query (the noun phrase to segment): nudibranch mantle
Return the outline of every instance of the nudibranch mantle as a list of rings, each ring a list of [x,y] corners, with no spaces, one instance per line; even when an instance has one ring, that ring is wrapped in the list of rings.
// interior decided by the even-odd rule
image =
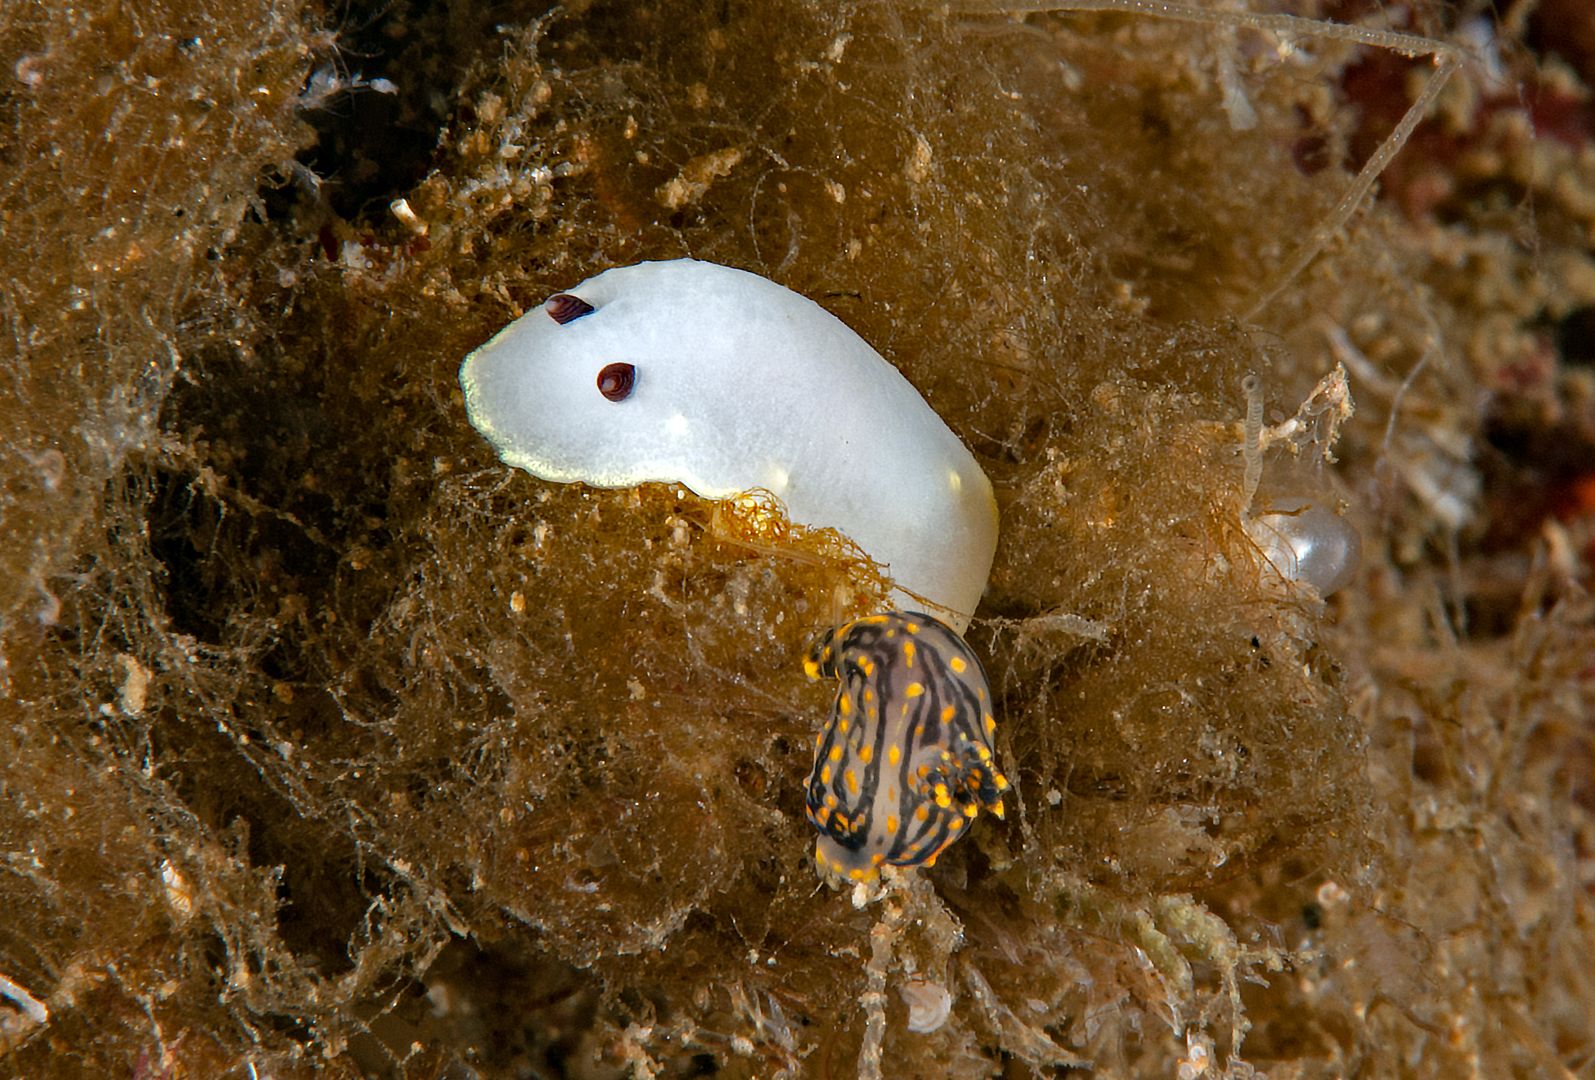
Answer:
[[[465,358],[459,373],[469,417],[507,463],[547,480],[619,488],[647,482],[679,483],[708,499],[725,499],[762,488],[780,498],[794,524],[838,529],[884,567],[895,584],[894,606],[927,607],[961,633],[984,590],[997,540],[997,512],[989,481],[969,452],[905,378],[847,326],[811,300],[750,272],[683,258],[621,267],[597,275],[522,316]]]
[[[814,644],[804,666],[811,679],[835,678],[840,684],[829,718],[816,739],[814,765],[806,791],[806,815],[820,832],[814,857],[822,872],[858,882],[874,877],[882,865],[932,865],[946,847],[965,833],[982,808],[1003,815],[1002,795],[1010,785],[997,769],[993,742],[996,725],[989,688],[980,661],[958,635],[926,613],[892,612],[859,619],[825,633]]]

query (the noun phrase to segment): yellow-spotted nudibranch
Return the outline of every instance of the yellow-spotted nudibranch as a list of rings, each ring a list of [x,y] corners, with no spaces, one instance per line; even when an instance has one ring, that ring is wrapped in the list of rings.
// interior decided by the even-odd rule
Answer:
[[[996,544],[997,514],[990,483],[971,455],[907,380],[846,325],[813,302],[756,274],[683,258],[611,269],[547,300],[466,357],[459,373],[469,417],[509,464],[548,480],[612,487],[671,481],[717,501],[762,489],[779,497],[794,524],[838,529],[885,569],[895,586],[893,605],[928,609],[961,633],[984,590]]]
[[[981,809],[1003,816],[1002,794],[1010,787],[995,764],[993,740],[996,726],[989,688],[980,661],[956,633],[930,616],[913,612],[893,612],[854,620],[819,637],[804,664],[810,679],[835,678],[840,684],[829,719],[817,738],[814,766],[806,792],[807,817],[820,831],[815,854],[821,873],[860,882],[874,877],[882,865],[932,865],[944,849],[967,831]]]

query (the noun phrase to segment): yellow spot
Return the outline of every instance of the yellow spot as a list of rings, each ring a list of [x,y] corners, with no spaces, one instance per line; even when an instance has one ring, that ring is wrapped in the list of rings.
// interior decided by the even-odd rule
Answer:
[[[948,827],[950,831],[955,831],[961,828],[963,824],[963,819],[955,817],[948,821]]]
[[[873,758],[873,745],[865,745],[859,749],[858,754],[861,762],[866,765],[870,764]]]
[[[839,713],[845,716],[850,714],[853,710],[853,706],[850,698],[844,694],[838,698],[837,702]]]
[[[978,813],[978,806],[973,803],[963,804],[963,812],[966,817],[972,819],[976,817]]]
[[[859,790],[856,771],[850,768],[844,771],[844,780],[850,794],[857,795]]]
[[[984,722],[985,728],[988,734],[994,733],[996,729],[996,722],[993,714],[987,713],[984,717]]]
[[[923,822],[927,820],[929,815],[929,808],[926,804],[921,804],[914,810],[914,816],[917,821]]]
[[[889,814],[887,818],[886,828],[886,832],[891,835],[896,835],[900,824],[899,819],[896,815]]]
[[[890,765],[894,766],[898,765],[901,759],[901,749],[897,744],[892,744],[888,750],[888,760]]]
[[[864,880],[867,875],[865,870],[861,868],[855,868],[849,872],[849,877],[856,881]]]
[[[905,664],[908,668],[912,668],[916,652],[915,642],[909,641],[904,643],[903,648],[903,653],[905,660]]]
[[[819,664],[814,659],[805,659],[804,664],[804,669],[805,673],[810,680],[818,680],[820,676]]]
[[[955,706],[949,705],[944,707],[941,713],[940,718],[943,723],[951,721],[957,711]]]
[[[885,855],[882,853],[875,853],[871,858],[872,865],[877,867],[883,863],[885,859]]]
[[[838,801],[834,793],[827,793],[825,797],[824,804],[826,808],[833,809],[838,805]]]
[[[828,660],[832,658],[833,654],[833,646],[830,644],[826,644],[823,648],[821,655],[822,660]]]
[[[1003,802],[1000,800],[992,805],[991,810],[999,819],[1005,819],[1005,812]]]
[[[816,734],[815,739],[815,746],[816,752],[819,750],[823,743],[824,739],[824,731]]]
[[[905,628],[909,634],[917,634],[920,630],[920,625],[912,621],[905,623]]]
[[[821,826],[825,825],[831,815],[831,811],[829,807],[822,806],[815,811],[814,819]]]
[[[866,703],[873,703],[876,699],[876,694],[874,690],[870,688],[866,688],[864,695],[864,699]]]
[[[841,745],[833,745],[828,756],[830,761],[834,762],[838,762],[842,759],[843,753],[843,749]]]
[[[822,786],[831,784],[831,768],[829,764],[822,766],[821,775]]]
[[[858,666],[867,677],[872,677],[875,670],[875,664],[868,657],[860,657],[858,661]]]
[[[880,614],[857,620],[854,625],[880,625],[886,623],[890,617],[885,614]]]
[[[962,658],[954,656],[950,661],[950,667],[956,673],[962,673],[967,669],[967,664]]]
[[[994,776],[994,784],[999,791],[1006,791],[1010,787],[1009,783],[1004,776],[999,773]]]
[[[924,685],[918,682],[913,682],[908,684],[904,691],[907,698],[916,698],[920,696],[924,693]]]

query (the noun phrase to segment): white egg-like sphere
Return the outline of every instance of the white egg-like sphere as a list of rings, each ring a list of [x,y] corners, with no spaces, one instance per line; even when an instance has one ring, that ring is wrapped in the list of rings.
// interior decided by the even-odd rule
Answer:
[[[1355,526],[1345,517],[1336,513],[1322,502],[1294,496],[1283,496],[1269,501],[1265,509],[1249,517],[1246,524],[1248,533],[1269,567],[1286,581],[1309,584],[1325,598],[1350,583],[1355,577],[1361,554],[1361,538]]]
[[[895,584],[894,603],[908,609],[926,607],[962,633],[984,590],[996,544],[997,512],[989,481],[971,455],[907,380],[846,325],[811,300],[755,274],[684,258],[612,269],[574,287],[518,319],[465,359],[459,374],[471,423],[490,440],[506,463],[551,481],[619,488],[649,482],[680,483],[704,498],[720,500],[761,489],[780,497],[793,523],[838,529],[885,568]]]

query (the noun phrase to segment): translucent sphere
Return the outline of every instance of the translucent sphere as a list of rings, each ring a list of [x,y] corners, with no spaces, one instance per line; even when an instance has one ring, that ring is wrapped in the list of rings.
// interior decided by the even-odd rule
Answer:
[[[1360,534],[1347,518],[1336,513],[1322,502],[1298,497],[1281,497],[1271,500],[1263,512],[1252,515],[1247,522],[1247,531],[1269,565],[1286,580],[1309,584],[1325,598],[1351,582],[1357,572],[1361,551]]]

